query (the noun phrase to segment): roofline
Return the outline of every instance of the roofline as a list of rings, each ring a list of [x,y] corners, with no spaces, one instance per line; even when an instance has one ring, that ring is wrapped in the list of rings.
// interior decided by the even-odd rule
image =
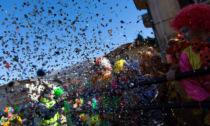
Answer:
[[[26,79],[28,80],[23,80],[15,81],[11,81],[6,84],[0,86],[0,89],[6,88],[8,84],[8,83],[13,82],[17,82],[21,84],[19,85],[22,85],[26,83],[33,83],[39,80],[37,79],[28,79],[30,80]]]

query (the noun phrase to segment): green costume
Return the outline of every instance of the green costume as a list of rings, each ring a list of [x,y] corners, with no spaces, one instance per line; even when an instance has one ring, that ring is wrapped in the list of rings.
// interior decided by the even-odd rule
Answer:
[[[48,125],[53,126],[58,126],[61,124],[59,123],[60,117],[59,112],[57,112],[54,116],[54,117],[48,120],[41,120],[39,123],[39,125],[47,125],[50,126]],[[41,102],[45,104],[45,105],[48,109],[52,108],[55,104],[56,102],[54,100],[50,101],[45,99],[44,97],[41,101]]]

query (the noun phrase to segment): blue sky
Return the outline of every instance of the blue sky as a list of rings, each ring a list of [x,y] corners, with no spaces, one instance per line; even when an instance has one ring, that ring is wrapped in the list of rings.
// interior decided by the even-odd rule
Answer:
[[[42,68],[47,71],[54,71],[73,64],[82,60],[86,57],[90,58],[102,56],[106,53],[125,43],[132,42],[140,32],[145,37],[154,37],[152,33],[153,32],[151,28],[145,28],[141,19],[142,14],[146,13],[146,10],[138,11],[135,6],[133,0],[99,0],[74,0],[47,0],[43,1],[39,0],[0,0],[0,12],[1,16],[0,21],[0,36],[1,41],[0,52],[0,85],[4,84],[13,79],[24,79],[35,75],[37,69]],[[10,66],[10,69],[5,68],[7,62]],[[12,59],[17,55],[18,62]],[[110,35],[108,31],[112,31]]]

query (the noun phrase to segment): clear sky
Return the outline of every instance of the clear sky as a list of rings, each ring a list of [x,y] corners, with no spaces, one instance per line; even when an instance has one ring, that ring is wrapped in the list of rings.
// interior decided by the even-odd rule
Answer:
[[[0,85],[4,84],[13,79],[25,79],[29,77],[34,76],[37,69],[42,68],[47,71],[51,71],[58,70],[62,68],[79,62],[87,57],[89,58],[102,56],[112,50],[121,45],[129,42],[133,42],[139,32],[145,37],[154,37],[153,32],[151,28],[144,28],[141,15],[147,13],[146,10],[138,11],[135,6],[133,0],[27,0],[0,0],[0,39],[1,43],[0,50]],[[4,67],[6,65],[9,64],[9,68]]]

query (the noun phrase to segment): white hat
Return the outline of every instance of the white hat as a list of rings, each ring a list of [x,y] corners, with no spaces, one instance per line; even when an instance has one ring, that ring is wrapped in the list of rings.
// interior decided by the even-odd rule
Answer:
[[[111,69],[111,64],[109,60],[107,58],[103,57],[98,57],[100,58],[96,59],[96,63],[97,63],[102,67],[108,70],[109,72]]]

